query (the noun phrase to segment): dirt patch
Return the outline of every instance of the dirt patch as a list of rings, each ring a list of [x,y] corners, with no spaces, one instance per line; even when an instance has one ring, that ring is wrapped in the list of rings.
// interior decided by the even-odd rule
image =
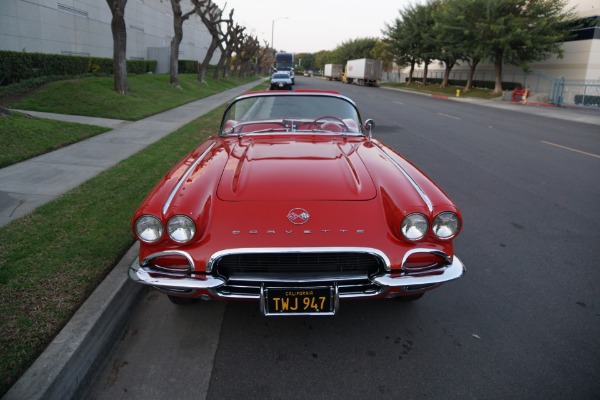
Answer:
[[[10,108],[10,105],[14,103],[23,98],[35,93],[36,92],[46,86],[46,84],[42,84],[42,85],[30,88],[23,88],[13,93],[8,93],[0,95],[0,108]]]

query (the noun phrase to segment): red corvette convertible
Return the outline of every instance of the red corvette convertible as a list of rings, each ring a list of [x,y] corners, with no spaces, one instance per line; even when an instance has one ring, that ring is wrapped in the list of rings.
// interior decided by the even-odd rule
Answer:
[[[158,288],[178,305],[202,299],[245,300],[256,301],[264,315],[331,315],[337,313],[342,299],[377,298],[418,299],[427,291],[464,275],[464,266],[453,252],[453,241],[462,227],[461,215],[457,208],[431,180],[398,153],[372,137],[373,120],[363,122],[353,101],[335,92],[297,90],[293,92],[257,92],[244,94],[231,102],[225,111],[219,133],[200,145],[176,165],[152,190],[133,217],[132,230],[141,243],[139,258],[130,266],[129,277],[137,282]]]

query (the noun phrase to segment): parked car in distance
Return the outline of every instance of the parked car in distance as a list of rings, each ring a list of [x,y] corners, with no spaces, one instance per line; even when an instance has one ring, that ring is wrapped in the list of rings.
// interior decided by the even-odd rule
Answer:
[[[289,73],[285,72],[277,72],[272,75],[270,83],[270,90],[291,90],[293,83]]]
[[[363,121],[354,102],[336,92],[317,90],[252,92],[238,97],[227,106],[218,132],[187,155],[168,172],[151,191],[133,216],[131,229],[140,243],[140,253],[129,269],[130,279],[154,287],[166,294],[173,303],[184,304],[203,299],[254,301],[265,316],[337,314],[342,300],[379,298],[417,300],[426,292],[463,275],[465,267],[454,253],[453,242],[462,228],[461,213],[444,192],[414,165],[393,149],[373,137],[374,121]]]

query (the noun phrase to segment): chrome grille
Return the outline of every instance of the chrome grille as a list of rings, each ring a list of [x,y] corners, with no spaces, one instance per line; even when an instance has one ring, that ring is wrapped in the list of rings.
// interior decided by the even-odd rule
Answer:
[[[227,283],[216,291],[221,295],[229,297],[254,297],[259,295],[261,283],[271,286],[288,286],[292,283],[304,286],[317,285],[338,285],[341,298],[344,294],[363,295],[372,295],[381,289],[370,281],[370,277],[384,273],[384,262],[374,254],[358,252],[295,252],[283,253],[250,253],[225,255],[216,261],[213,270],[216,275],[225,279]]]
[[[367,276],[378,272],[383,266],[377,257],[370,254],[347,252],[343,253],[283,253],[241,254],[227,255],[218,260],[216,268],[218,274],[227,277],[237,274],[269,273],[282,274],[307,273],[328,274],[336,273],[360,275]]]

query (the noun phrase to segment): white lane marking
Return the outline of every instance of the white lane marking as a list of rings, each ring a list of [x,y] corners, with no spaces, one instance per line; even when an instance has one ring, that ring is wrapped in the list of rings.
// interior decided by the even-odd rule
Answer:
[[[455,119],[457,120],[461,120],[461,118],[453,116],[446,114],[441,113],[437,113],[438,115],[443,116],[449,118]]]
[[[597,158],[600,158],[600,155],[595,154],[579,150],[571,148],[557,144],[550,142],[544,141],[540,141],[545,144],[546,144],[560,148],[579,153],[585,155]]]

